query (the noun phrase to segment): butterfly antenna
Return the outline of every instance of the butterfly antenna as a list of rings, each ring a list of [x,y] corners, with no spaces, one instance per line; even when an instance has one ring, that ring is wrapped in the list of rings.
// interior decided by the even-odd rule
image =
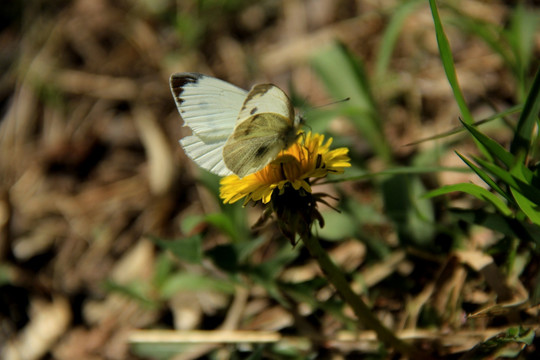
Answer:
[[[315,106],[310,109],[307,111],[306,112],[312,111],[318,109],[319,109],[330,106],[346,102],[350,100],[350,97],[346,97],[348,98],[345,98],[327,103],[322,105]]]
[[[350,100],[350,97],[346,97],[346,98],[334,101],[321,105],[314,107],[314,109],[318,109],[321,108],[338,104],[346,102]]]

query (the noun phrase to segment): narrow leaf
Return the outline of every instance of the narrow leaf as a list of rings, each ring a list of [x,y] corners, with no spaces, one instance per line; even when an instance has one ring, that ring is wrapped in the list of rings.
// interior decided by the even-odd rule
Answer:
[[[482,209],[462,209],[454,208],[450,210],[455,217],[468,223],[478,225],[492,230],[513,238],[518,238],[526,241],[538,243],[540,239],[538,236],[538,228],[530,224],[524,224],[518,220],[498,213],[492,213],[485,211]]]
[[[512,193],[519,207],[527,216],[534,224],[540,226],[540,211],[538,205],[530,200],[519,191],[513,188],[511,188]]]
[[[215,279],[203,274],[196,274],[183,272],[179,272],[168,277],[160,289],[160,294],[163,298],[167,299],[180,291],[214,291],[226,293],[234,293],[234,285],[230,282],[223,279]]]
[[[473,118],[467,106],[465,99],[461,90],[459,84],[455,69],[452,53],[448,39],[444,31],[435,0],[429,0],[430,6],[435,27],[437,41],[439,49],[440,55],[447,78],[450,84],[455,98],[465,122],[471,124],[474,122]]]
[[[506,198],[507,201],[513,202],[513,200],[495,181],[484,171],[478,167],[458,152],[455,153],[487,184],[494,190],[502,196]]]
[[[505,110],[490,116],[484,119],[475,122],[470,125],[479,126],[489,122],[512,114],[522,110],[523,106],[521,105],[516,105]],[[454,128],[450,130],[439,134],[414,141],[404,145],[406,146],[410,146],[419,144],[428,141],[435,140],[443,138],[460,133],[466,130],[461,126]]]
[[[199,264],[202,260],[202,247],[201,240],[200,236],[195,236],[176,240],[166,240],[155,237],[151,239],[159,246],[164,249],[171,251],[174,255],[183,260],[190,263],[194,263]]]
[[[381,158],[390,161],[392,156],[390,148],[383,133],[382,126],[371,91],[368,78],[363,68],[363,64],[341,44],[335,43],[318,52],[312,59],[313,67],[323,82],[330,95],[337,99],[351,98],[344,106],[343,114],[349,118]]]
[[[397,40],[403,31],[403,23],[411,13],[417,9],[418,5],[424,3],[424,0],[410,0],[399,3],[392,11],[392,15],[385,29],[384,33],[380,42],[377,57],[375,72],[375,78],[381,80],[387,73],[388,65]]]
[[[524,191],[518,190],[511,188],[514,197],[521,210],[526,214],[533,223],[540,225],[540,209],[539,207],[540,203],[531,201],[532,198],[527,187]],[[511,175],[523,184],[532,185],[531,188],[536,189],[534,183],[536,179],[530,170],[523,165],[523,161],[519,161],[510,171]],[[524,158],[524,155],[519,156]]]
[[[510,168],[515,162],[514,156],[503,148],[500,144],[490,138],[479,131],[475,127],[463,122],[462,123],[466,129],[471,133],[474,138],[478,140],[493,157],[500,160],[507,168]]]
[[[523,152],[528,155],[533,133],[534,126],[538,121],[538,116],[540,109],[540,68],[536,74],[533,84],[527,96],[523,110],[519,119],[515,135],[510,148],[512,154]]]
[[[475,158],[474,160],[480,165],[488,171],[514,189],[520,192],[531,201],[536,204],[540,204],[540,190],[533,186],[514,176],[509,172],[491,163],[481,159]],[[521,169],[521,171],[530,172],[530,170],[526,169]]]
[[[447,185],[429,192],[423,196],[429,198],[447,194],[453,192],[459,191],[460,192],[464,192],[473,196],[479,199],[487,202],[491,204],[497,208],[500,212],[506,216],[511,216],[512,212],[510,208],[498,197],[494,194],[490,192],[486,189],[474,184],[468,183],[461,183],[459,184]]]

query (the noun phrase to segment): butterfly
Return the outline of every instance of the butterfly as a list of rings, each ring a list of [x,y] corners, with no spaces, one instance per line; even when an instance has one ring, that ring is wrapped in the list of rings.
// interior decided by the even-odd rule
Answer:
[[[170,87],[178,110],[184,122],[192,131],[192,135],[185,137],[179,141],[187,155],[201,167],[220,176],[235,174],[241,178],[262,169],[282,151],[292,145],[298,138],[298,130],[303,120],[296,116],[290,99],[280,88],[271,84],[260,84],[253,86],[251,90],[247,91],[219,79],[198,73],[175,73],[170,78]]]

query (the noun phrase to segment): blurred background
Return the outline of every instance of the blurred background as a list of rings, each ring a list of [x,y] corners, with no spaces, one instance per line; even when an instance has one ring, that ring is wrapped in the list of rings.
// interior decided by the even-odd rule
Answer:
[[[218,178],[201,170],[186,157],[177,141],[186,134],[169,89],[168,78],[172,73],[194,71],[217,77],[247,89],[258,82],[272,82],[288,92],[312,130],[334,137],[334,147],[348,146],[353,166],[336,186],[324,185],[322,190],[342,200],[335,203],[342,213],[324,209],[326,226],[318,231],[322,242],[386,325],[397,331],[411,330],[419,340],[438,338],[443,353],[456,354],[468,350],[514,320],[489,316],[467,321],[466,315],[496,303],[497,297],[512,300],[535,290],[538,256],[511,246],[518,261],[509,266],[502,235],[452,217],[448,201],[420,199],[423,192],[441,185],[479,181],[471,172],[442,170],[465,165],[453,151],[474,152],[474,143],[463,133],[413,145],[407,145],[459,127],[459,111],[441,63],[428,1],[370,0],[176,0],[89,0],[9,1],[2,4],[0,29],[0,349],[3,359],[245,358],[256,349],[263,358],[303,358],[308,356],[352,358],[366,352],[379,359],[386,356],[374,342],[362,341],[311,346],[289,344],[286,354],[276,348],[210,344],[168,347],[132,340],[132,329],[222,329],[269,330],[306,338],[315,333],[335,339],[341,331],[350,331],[351,312],[344,309],[301,244],[293,248],[271,224],[263,230],[251,230],[262,209],[221,204],[217,196]],[[478,121],[522,103],[539,62],[538,7],[532,2],[460,0],[441,2],[441,16],[452,48],[460,83],[473,116]],[[495,276],[505,276],[509,287],[497,290],[475,266],[483,261],[496,267]],[[506,146],[513,131],[501,121],[487,123],[485,132]],[[392,167],[415,169],[423,176],[371,176]],[[456,193],[450,205],[474,209],[475,201]],[[345,104],[320,106],[349,97]],[[468,251],[466,256],[455,255],[456,247]],[[523,321],[536,318],[534,312],[522,316]]]

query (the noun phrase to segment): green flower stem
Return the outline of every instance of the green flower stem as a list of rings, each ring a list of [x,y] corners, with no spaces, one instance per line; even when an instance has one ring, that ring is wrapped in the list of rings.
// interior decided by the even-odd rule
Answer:
[[[309,235],[303,238],[303,242],[310,253],[317,261],[320,267],[325,274],[328,280],[335,288],[345,302],[351,306],[358,319],[359,323],[372,330],[375,331],[380,341],[392,347],[400,353],[412,359],[426,359],[426,354],[420,352],[410,344],[403,341],[397,337],[374,316],[371,310],[365,303],[351,288],[344,275],[330,258],[325,250],[321,247],[317,238]]]

